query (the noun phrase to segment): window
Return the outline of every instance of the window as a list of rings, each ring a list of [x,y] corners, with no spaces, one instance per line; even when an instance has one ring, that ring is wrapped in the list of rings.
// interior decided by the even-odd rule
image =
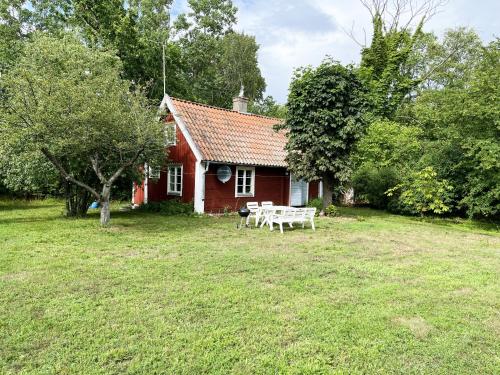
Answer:
[[[170,122],[166,124],[165,125],[164,133],[165,137],[165,146],[172,146],[176,145],[176,126],[175,122]]]
[[[148,178],[153,179],[160,179],[160,168],[155,168],[148,166]]]
[[[170,165],[168,168],[168,179],[167,194],[172,195],[182,195],[182,181],[183,169],[182,165]]]
[[[236,167],[236,177],[235,196],[237,197],[254,196],[255,178],[255,168],[251,167]]]

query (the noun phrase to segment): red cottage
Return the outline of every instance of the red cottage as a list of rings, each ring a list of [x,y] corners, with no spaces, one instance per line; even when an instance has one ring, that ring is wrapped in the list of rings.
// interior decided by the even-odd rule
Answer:
[[[236,210],[250,201],[273,201],[275,205],[303,206],[311,199],[322,195],[322,182],[307,182],[300,180],[295,180],[287,168],[284,148],[287,140],[284,132],[276,132],[272,127],[281,120],[247,113],[247,99],[241,96],[233,99],[233,111],[195,103],[166,96],[162,103],[163,108],[167,107],[169,113],[166,120],[166,137],[169,154],[165,167],[160,171],[149,170],[141,185],[134,185],[132,201],[134,205],[177,198],[184,202],[194,202],[195,212],[220,212],[224,210]]]

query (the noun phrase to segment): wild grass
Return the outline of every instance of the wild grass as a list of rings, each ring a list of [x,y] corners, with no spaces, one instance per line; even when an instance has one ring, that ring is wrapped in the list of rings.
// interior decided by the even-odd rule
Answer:
[[[500,237],[497,227],[466,221],[419,220],[366,209],[344,209],[339,218],[318,218],[317,231],[297,229],[284,232],[254,229],[236,230],[236,217],[170,217],[157,214],[113,211],[111,228],[100,229],[96,213],[85,219],[64,219],[61,201],[20,202],[4,200],[0,202],[0,374],[202,374],[269,374],[286,373],[297,374],[358,373],[495,374],[500,369]]]

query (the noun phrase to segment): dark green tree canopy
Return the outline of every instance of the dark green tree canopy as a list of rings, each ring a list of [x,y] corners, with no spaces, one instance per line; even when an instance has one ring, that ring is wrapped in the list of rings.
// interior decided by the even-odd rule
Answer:
[[[282,127],[286,129],[288,134],[288,142],[286,148],[288,152],[287,160],[290,169],[295,176],[309,181],[322,179],[325,187],[325,198],[331,200],[328,193],[328,189],[347,181],[350,173],[350,153],[355,143],[363,133],[365,125],[364,114],[365,106],[365,91],[352,66],[345,67],[331,59],[325,59],[321,65],[316,68],[308,67],[297,70],[290,86],[290,92],[288,100],[286,121]]]

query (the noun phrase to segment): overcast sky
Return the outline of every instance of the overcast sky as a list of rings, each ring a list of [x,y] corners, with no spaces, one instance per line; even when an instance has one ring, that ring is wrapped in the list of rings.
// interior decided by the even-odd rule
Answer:
[[[267,84],[266,95],[270,95],[283,104],[286,100],[290,79],[295,68],[306,65],[318,65],[327,54],[345,64],[359,62],[360,48],[347,34],[346,30],[354,30],[359,41],[364,41],[364,28],[368,35],[371,29],[369,15],[357,0],[232,0],[238,8],[238,23],[236,29],[255,36],[260,48],[258,57],[261,70]],[[490,41],[495,36],[500,36],[500,28],[498,18],[500,14],[500,0],[449,0],[447,4],[425,27],[425,31],[433,31],[440,37],[446,29],[462,26],[473,27],[485,41]],[[187,0],[177,0],[173,3],[177,11],[185,10]]]

